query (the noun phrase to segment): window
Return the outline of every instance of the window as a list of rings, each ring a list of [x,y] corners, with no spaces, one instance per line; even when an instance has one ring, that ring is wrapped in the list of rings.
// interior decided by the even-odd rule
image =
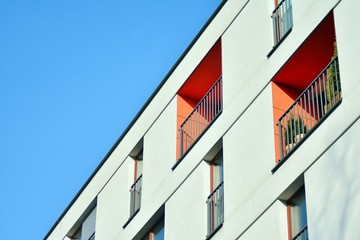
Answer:
[[[210,163],[210,191],[211,193],[207,199],[207,203],[208,221],[207,226],[208,224],[207,238],[211,238],[217,231],[221,227],[224,220],[224,195],[223,172],[223,156],[221,150]]]
[[[134,182],[130,189],[130,218],[136,214],[139,211],[141,202],[142,181],[142,176],[143,150],[141,150],[134,160]]]
[[[297,192],[292,198],[290,198],[287,204],[288,220],[289,236],[289,240],[308,240],[307,217],[306,210],[306,206],[305,189],[303,188]]]
[[[142,240],[164,240],[164,218],[162,218],[146,235]]]
[[[274,46],[277,46],[290,31],[293,25],[292,12],[292,5],[291,0],[282,0],[276,7],[272,14],[273,26],[273,30]]]
[[[81,240],[81,231],[82,233],[81,229],[82,231],[81,226],[77,231],[70,239],[73,240]]]
[[[95,231],[96,211],[96,206],[80,225],[77,229],[74,234],[69,233],[68,235],[70,240],[95,240]]]

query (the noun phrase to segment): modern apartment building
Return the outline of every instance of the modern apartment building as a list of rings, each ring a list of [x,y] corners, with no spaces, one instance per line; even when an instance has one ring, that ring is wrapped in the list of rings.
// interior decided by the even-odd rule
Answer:
[[[109,152],[45,237],[50,240],[79,239],[114,240],[203,239],[226,240],[230,239],[253,240],[263,239],[284,240],[353,240],[360,239],[360,120],[360,70],[356,60],[360,55],[360,1],[350,0],[224,0]]]

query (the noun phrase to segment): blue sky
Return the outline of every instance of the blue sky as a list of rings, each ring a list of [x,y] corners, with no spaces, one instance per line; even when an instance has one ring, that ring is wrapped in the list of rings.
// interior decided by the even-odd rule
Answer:
[[[2,239],[42,239],[146,101],[220,3],[222,0],[179,0],[175,1],[157,0],[86,0],[0,0],[0,179],[0,230]]]

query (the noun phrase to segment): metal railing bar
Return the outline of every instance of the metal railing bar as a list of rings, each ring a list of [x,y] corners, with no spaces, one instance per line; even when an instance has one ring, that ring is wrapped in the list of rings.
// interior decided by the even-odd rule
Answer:
[[[273,11],[272,13],[274,14],[281,6],[285,1],[288,1],[286,0],[282,0]]]
[[[337,57],[335,57],[323,70],[313,81],[300,95],[288,109],[288,110],[284,112],[284,113],[280,118],[287,114],[290,109],[294,106],[299,99],[312,85],[317,79],[318,81],[318,79],[323,72],[326,71],[329,66],[336,60],[337,60]]]
[[[220,188],[221,188],[224,183],[223,180],[212,192],[212,194],[211,192],[207,199],[211,198],[212,195]]]
[[[299,233],[292,238],[292,240],[295,240],[299,237],[304,233],[307,235],[307,231],[308,227],[307,224]]]
[[[321,109],[321,116],[325,115],[324,114],[323,99],[322,101],[323,97],[324,96],[320,96],[320,105],[322,106]],[[319,84],[318,83],[319,87],[320,95],[322,92],[321,84],[322,86],[321,82],[323,77],[324,76],[320,77]]]
[[[130,189],[131,189],[141,180],[142,176],[142,173],[135,181],[131,186]]]
[[[207,98],[209,94],[216,84],[217,84],[221,81],[222,77],[223,76],[221,76],[208,91],[205,95],[194,108],[187,118],[187,119],[183,120],[185,121],[181,124],[180,128],[187,120],[189,118],[190,118],[192,114],[196,111],[197,108],[205,98]]]

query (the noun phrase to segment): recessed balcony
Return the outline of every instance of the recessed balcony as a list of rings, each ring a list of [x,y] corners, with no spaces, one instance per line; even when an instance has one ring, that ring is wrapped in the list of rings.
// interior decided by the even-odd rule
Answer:
[[[290,154],[296,150],[299,146],[320,124],[341,101],[341,92],[340,73],[336,42],[333,14],[334,13],[330,12],[299,47],[275,75],[272,80],[272,91],[273,109],[274,127],[275,157],[276,161],[280,163],[272,170],[275,171]]]
[[[172,169],[174,170],[175,168],[215,120],[222,113],[222,79],[221,50],[221,40],[219,39],[202,60],[177,93],[177,141],[176,162]]]

